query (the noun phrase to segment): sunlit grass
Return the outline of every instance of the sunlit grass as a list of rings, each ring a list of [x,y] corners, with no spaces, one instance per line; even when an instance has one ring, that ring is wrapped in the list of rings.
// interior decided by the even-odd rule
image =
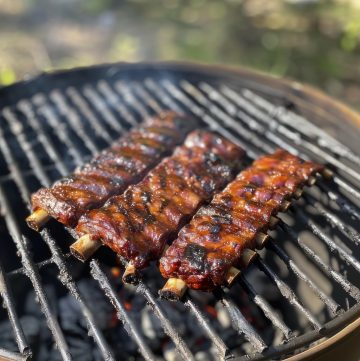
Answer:
[[[45,0],[0,0],[0,84],[8,84],[28,74],[35,74],[45,69],[67,68],[98,63],[120,61],[193,60],[205,62],[248,66],[277,75],[289,77],[314,84],[345,100],[356,99],[354,89],[360,78],[360,0],[331,0],[327,1],[275,0],[270,1],[258,0],[155,0],[151,1],[139,0],[115,1],[86,0],[49,2]]]

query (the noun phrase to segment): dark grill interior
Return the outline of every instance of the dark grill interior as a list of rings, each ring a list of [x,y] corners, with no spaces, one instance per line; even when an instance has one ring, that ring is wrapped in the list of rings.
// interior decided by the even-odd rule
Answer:
[[[172,359],[175,348],[182,359],[210,359],[217,356],[259,360],[268,357],[283,358],[325,336],[333,334],[360,314],[359,249],[360,237],[357,231],[360,218],[359,203],[360,158],[348,147],[331,137],[316,124],[316,115],[309,120],[302,116],[297,105],[280,95],[276,89],[247,82],[232,76],[167,67],[163,69],[152,66],[124,66],[120,65],[67,72],[46,76],[2,90],[1,96],[0,159],[0,193],[2,250],[0,256],[0,290],[6,310],[0,313],[0,357],[23,361],[33,353],[35,359],[41,359],[31,340],[29,328],[24,327],[23,316],[26,312],[23,300],[32,289],[55,343],[57,357],[67,360],[76,359],[77,346],[50,294],[47,285],[56,285],[57,296],[65,298],[69,292],[88,330],[88,337],[95,350],[92,359],[123,359],[126,351],[135,359],[141,356],[149,360],[160,358]],[[332,181],[320,180],[315,187],[309,188],[282,219],[271,241],[255,263],[243,273],[234,287],[209,294],[190,291],[181,304],[158,300],[157,291],[164,283],[155,266],[144,272],[144,278],[137,287],[121,285],[120,261],[108,250],[102,249],[90,263],[83,265],[69,257],[68,248],[73,241],[72,233],[53,221],[38,235],[27,228],[24,219],[29,213],[29,195],[41,186],[47,186],[102,149],[143,118],[164,109],[171,109],[189,113],[203,120],[203,124],[243,146],[248,151],[248,163],[261,154],[281,147],[304,158],[323,162],[336,173]],[[111,327],[99,324],[100,306],[83,289],[82,280],[90,281],[96,291],[107,296],[105,309],[109,315],[115,311]],[[1,325],[10,321],[16,348],[1,344]],[[116,318],[122,322],[117,326],[124,334],[112,340]],[[357,140],[349,128],[337,136]],[[139,313],[151,311],[139,321]]]

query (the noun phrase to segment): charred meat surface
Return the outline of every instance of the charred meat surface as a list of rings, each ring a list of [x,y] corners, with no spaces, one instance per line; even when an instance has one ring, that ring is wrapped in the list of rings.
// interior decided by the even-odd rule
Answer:
[[[172,156],[165,159],[155,168],[139,183],[128,188],[124,194],[110,198],[102,208],[93,210],[83,215],[80,219],[76,229],[80,235],[89,234],[98,239],[131,262],[137,269],[145,267],[150,261],[159,258],[167,241],[174,238],[179,230],[192,216],[203,203],[210,200],[215,193],[225,187],[227,183],[231,181],[239,170],[244,151],[233,143],[214,133],[199,130],[191,133],[186,139],[184,145],[177,148]]]
[[[225,276],[232,266],[239,267],[243,249],[255,249],[255,238],[258,232],[267,232],[269,225],[270,217],[278,212],[283,201],[292,196],[297,188],[303,186],[310,177],[324,168],[320,165],[310,162],[306,162],[284,150],[279,149],[272,154],[263,156],[257,160],[248,168],[243,171],[221,192],[215,196],[210,204],[200,208],[189,224],[181,230],[178,237],[167,250],[160,261],[160,268],[162,275],[166,278],[180,278],[192,289],[210,290],[225,283]]]
[[[67,226],[75,226],[80,216],[88,210],[102,206],[111,196],[122,193],[128,186],[141,180],[149,170],[159,163],[161,159],[171,153],[175,146],[182,143],[185,137],[197,125],[194,120],[173,112],[165,112],[160,115],[146,120],[117,141],[109,148],[103,151],[88,163],[76,169],[73,174],[56,182],[49,188],[42,188],[32,195],[32,204],[33,210],[43,209],[51,216]]]

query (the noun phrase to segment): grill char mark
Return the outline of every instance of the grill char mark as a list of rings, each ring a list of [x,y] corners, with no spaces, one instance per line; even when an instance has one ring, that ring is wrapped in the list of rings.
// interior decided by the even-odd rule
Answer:
[[[196,127],[196,122],[188,119],[184,116],[171,112],[165,112],[159,116],[145,120],[139,127],[135,128],[93,159],[89,163],[77,168],[72,175],[54,183],[51,188],[42,188],[32,195],[32,206],[34,211],[41,209],[45,210],[48,214],[67,226],[75,226],[80,216],[90,209],[100,207],[113,195],[122,193],[128,186],[141,180],[148,171],[158,163],[162,158],[170,153],[174,147],[182,142],[188,132]]]
[[[272,154],[264,156],[253,162],[251,166],[243,171],[221,192],[215,196],[210,204],[201,208],[193,218],[190,223],[181,230],[178,237],[167,250],[160,260],[160,271],[165,278],[180,278],[185,281],[190,288],[210,291],[224,284],[226,275],[232,266],[239,267],[242,251],[247,248],[255,248],[255,237],[258,232],[267,232],[271,216],[279,211],[281,204],[293,194],[298,187],[304,185],[311,176],[324,168],[320,165],[310,162],[306,162],[284,150],[279,149]],[[203,247],[207,251],[201,258],[197,257],[195,263],[189,256],[189,247]]]
[[[240,161],[244,154],[243,150],[231,142],[213,133],[205,131],[194,131],[186,139],[184,145],[177,148],[172,156],[165,159],[140,182],[136,185],[129,187],[123,195],[113,197],[99,210],[93,210],[82,216],[76,229],[80,235],[89,234],[98,239],[128,260],[138,269],[145,267],[152,260],[159,258],[167,241],[174,238],[179,230],[191,217],[204,202],[209,201],[211,197],[233,179],[239,169]],[[217,156],[212,158],[213,168],[207,165],[209,152]],[[132,229],[136,228],[134,233],[130,233],[128,222],[132,224]],[[124,226],[119,219],[125,219],[125,213],[128,217]],[[119,203],[126,208],[126,212],[118,207]],[[140,223],[142,227],[134,227]]]

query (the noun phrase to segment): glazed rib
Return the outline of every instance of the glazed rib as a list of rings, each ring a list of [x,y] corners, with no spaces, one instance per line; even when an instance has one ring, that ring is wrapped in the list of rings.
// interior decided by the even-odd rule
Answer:
[[[210,204],[199,209],[191,221],[180,232],[178,237],[167,250],[160,261],[160,271],[165,278],[180,278],[191,288],[209,291],[218,286],[225,284],[225,278],[231,267],[239,267],[241,263],[241,256],[245,249],[254,249],[256,237],[260,232],[266,232],[269,227],[270,217],[278,212],[283,202],[292,196],[297,188],[303,186],[311,176],[323,169],[321,165],[310,162],[306,162],[284,150],[280,149],[270,155],[265,155],[254,162],[250,167],[243,171],[221,192],[215,196]]]
[[[88,163],[76,169],[73,174],[54,183],[52,187],[40,189],[32,195],[32,206],[34,211],[43,210],[49,215],[68,226],[74,227],[81,215],[90,209],[102,206],[112,195],[121,194],[129,185],[137,182],[166,155],[170,154],[175,146],[182,143],[187,133],[194,129],[196,125],[193,119],[187,119],[184,115],[180,115],[173,112],[165,112],[157,117],[147,119],[140,125],[115,142],[115,144],[98,155]],[[31,227],[31,222],[27,221]]]
[[[172,156],[165,159],[139,183],[128,188],[124,194],[110,198],[102,208],[93,210],[84,215],[80,219],[76,229],[80,235],[89,234],[95,239],[99,239],[113,250],[131,262],[136,269],[140,269],[148,265],[150,261],[159,258],[167,241],[175,237],[178,231],[203,203],[210,200],[212,196],[234,178],[239,169],[241,159],[244,155],[244,151],[233,143],[216,134],[205,131],[194,131],[186,139],[184,145],[177,148]]]

